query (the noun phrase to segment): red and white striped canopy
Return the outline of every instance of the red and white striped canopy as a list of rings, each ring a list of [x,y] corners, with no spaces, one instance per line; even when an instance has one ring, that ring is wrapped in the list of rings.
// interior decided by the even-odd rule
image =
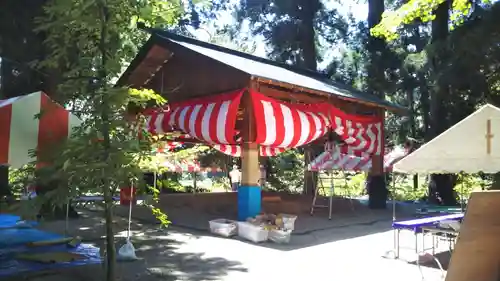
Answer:
[[[327,103],[311,104],[307,105],[289,103],[273,99],[252,90],[243,89],[234,92],[178,103],[171,104],[164,109],[146,112],[147,120],[146,129],[153,134],[161,134],[174,131],[180,131],[211,146],[220,151],[229,155],[237,157],[241,155],[241,138],[237,137],[237,132],[235,126],[241,98],[246,90],[251,98],[254,111],[257,138],[253,141],[260,146],[260,156],[274,156],[288,149],[302,146],[310,143],[325,135],[330,130],[334,130],[346,144],[344,153],[356,155],[371,154],[381,154],[382,117],[362,116],[347,114]]]
[[[350,155],[342,153],[338,147],[322,153],[309,164],[308,170],[313,171],[320,171],[337,170],[350,171],[369,172],[372,166],[372,160],[370,155],[361,156]],[[400,147],[398,147],[384,155],[384,170],[388,172],[392,171],[393,165],[398,161],[408,154],[407,150]]]
[[[29,150],[34,149],[42,149],[62,140],[71,135],[71,130],[80,124],[80,120],[61,106],[55,103],[45,94],[41,92],[36,92],[31,94],[4,100],[0,100],[0,164],[7,164],[14,168],[19,168],[33,160],[29,155]],[[41,114],[40,119],[34,116]]]

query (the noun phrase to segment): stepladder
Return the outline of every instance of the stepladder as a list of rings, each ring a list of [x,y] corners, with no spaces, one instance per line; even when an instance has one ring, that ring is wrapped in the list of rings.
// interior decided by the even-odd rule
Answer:
[[[330,175],[330,180],[328,186],[324,184],[324,180],[323,178],[318,176],[318,183],[315,187],[315,191],[313,199],[311,206],[311,213],[310,211],[311,216],[315,214],[314,213],[315,208],[328,208],[329,210],[329,219],[331,219],[332,215],[333,200],[334,192],[334,179],[333,175]],[[320,204],[318,203],[318,199],[324,199],[322,198],[317,198],[319,197],[323,197],[328,198],[328,204]],[[320,200],[323,201],[325,200]]]
[[[333,170],[326,173],[326,177],[318,176],[318,181],[315,187],[315,191],[311,206],[311,216],[314,215],[315,208],[328,208],[328,216],[330,220],[332,218],[332,214],[334,199],[337,190],[338,195],[345,198],[349,198],[351,210],[354,211],[354,205],[351,197],[349,193],[349,189],[346,176],[342,171],[334,171]],[[336,186],[336,180],[343,180],[345,186]],[[344,176],[340,178],[336,177],[334,172],[338,175],[341,174]],[[322,205],[319,201],[323,201]]]

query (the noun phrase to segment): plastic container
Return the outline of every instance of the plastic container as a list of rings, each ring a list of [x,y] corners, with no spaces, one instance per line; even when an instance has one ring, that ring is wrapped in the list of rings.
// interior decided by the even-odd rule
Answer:
[[[292,231],[290,230],[278,230],[274,229],[269,231],[268,238],[271,242],[272,241],[276,243],[283,244],[289,243],[291,239],[291,235]]]
[[[282,222],[282,224],[281,228],[285,229],[286,230],[294,230],[294,225],[297,218],[298,217],[294,215],[284,214],[279,214],[278,217],[281,218]]]
[[[120,190],[120,205],[125,206],[129,206],[130,204],[131,199],[132,201],[132,205],[136,206],[135,205],[137,204],[137,200],[136,193],[137,192],[136,188],[132,187],[122,187]]]
[[[238,222],[238,236],[256,243],[263,242],[268,240],[268,237],[269,231],[260,226],[258,226],[248,222]]]
[[[238,226],[237,222],[225,219],[216,219],[209,221],[210,233],[211,231],[211,233],[225,237],[230,237],[236,235],[238,232]]]

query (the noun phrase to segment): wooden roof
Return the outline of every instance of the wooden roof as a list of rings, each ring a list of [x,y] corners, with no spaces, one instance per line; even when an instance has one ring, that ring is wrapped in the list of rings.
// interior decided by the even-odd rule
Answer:
[[[139,53],[118,81],[118,85],[129,85],[133,87],[143,87],[152,88],[167,96],[170,101],[175,101],[233,90],[246,87],[253,81],[272,89],[277,87],[291,96],[298,92],[314,97],[333,98],[397,112],[404,112],[408,109],[366,93],[356,90],[351,87],[333,81],[320,73],[294,67],[190,38],[173,34],[163,30],[153,29],[148,29],[152,36]]]

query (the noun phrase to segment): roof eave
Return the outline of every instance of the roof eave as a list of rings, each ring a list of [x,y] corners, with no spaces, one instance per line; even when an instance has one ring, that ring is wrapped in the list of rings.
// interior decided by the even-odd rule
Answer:
[[[316,95],[321,95],[326,97],[333,96],[336,98],[347,101],[366,105],[372,107],[382,108],[382,109],[401,115],[408,115],[410,111],[406,108],[389,102],[382,103],[371,101],[364,100],[359,98],[349,97],[333,93],[320,91],[303,87],[301,87],[278,81],[272,79],[267,77],[261,77],[253,74],[251,79],[258,81],[257,82],[269,84],[285,88],[289,88],[291,90],[297,90],[308,93]]]
[[[131,74],[135,71],[140,64],[146,57],[153,46],[157,45],[157,40],[156,36],[152,35],[144,45],[140,48],[138,53],[127,68],[122,74],[115,84],[116,87],[125,86],[129,85],[128,84],[128,78],[129,80]]]

